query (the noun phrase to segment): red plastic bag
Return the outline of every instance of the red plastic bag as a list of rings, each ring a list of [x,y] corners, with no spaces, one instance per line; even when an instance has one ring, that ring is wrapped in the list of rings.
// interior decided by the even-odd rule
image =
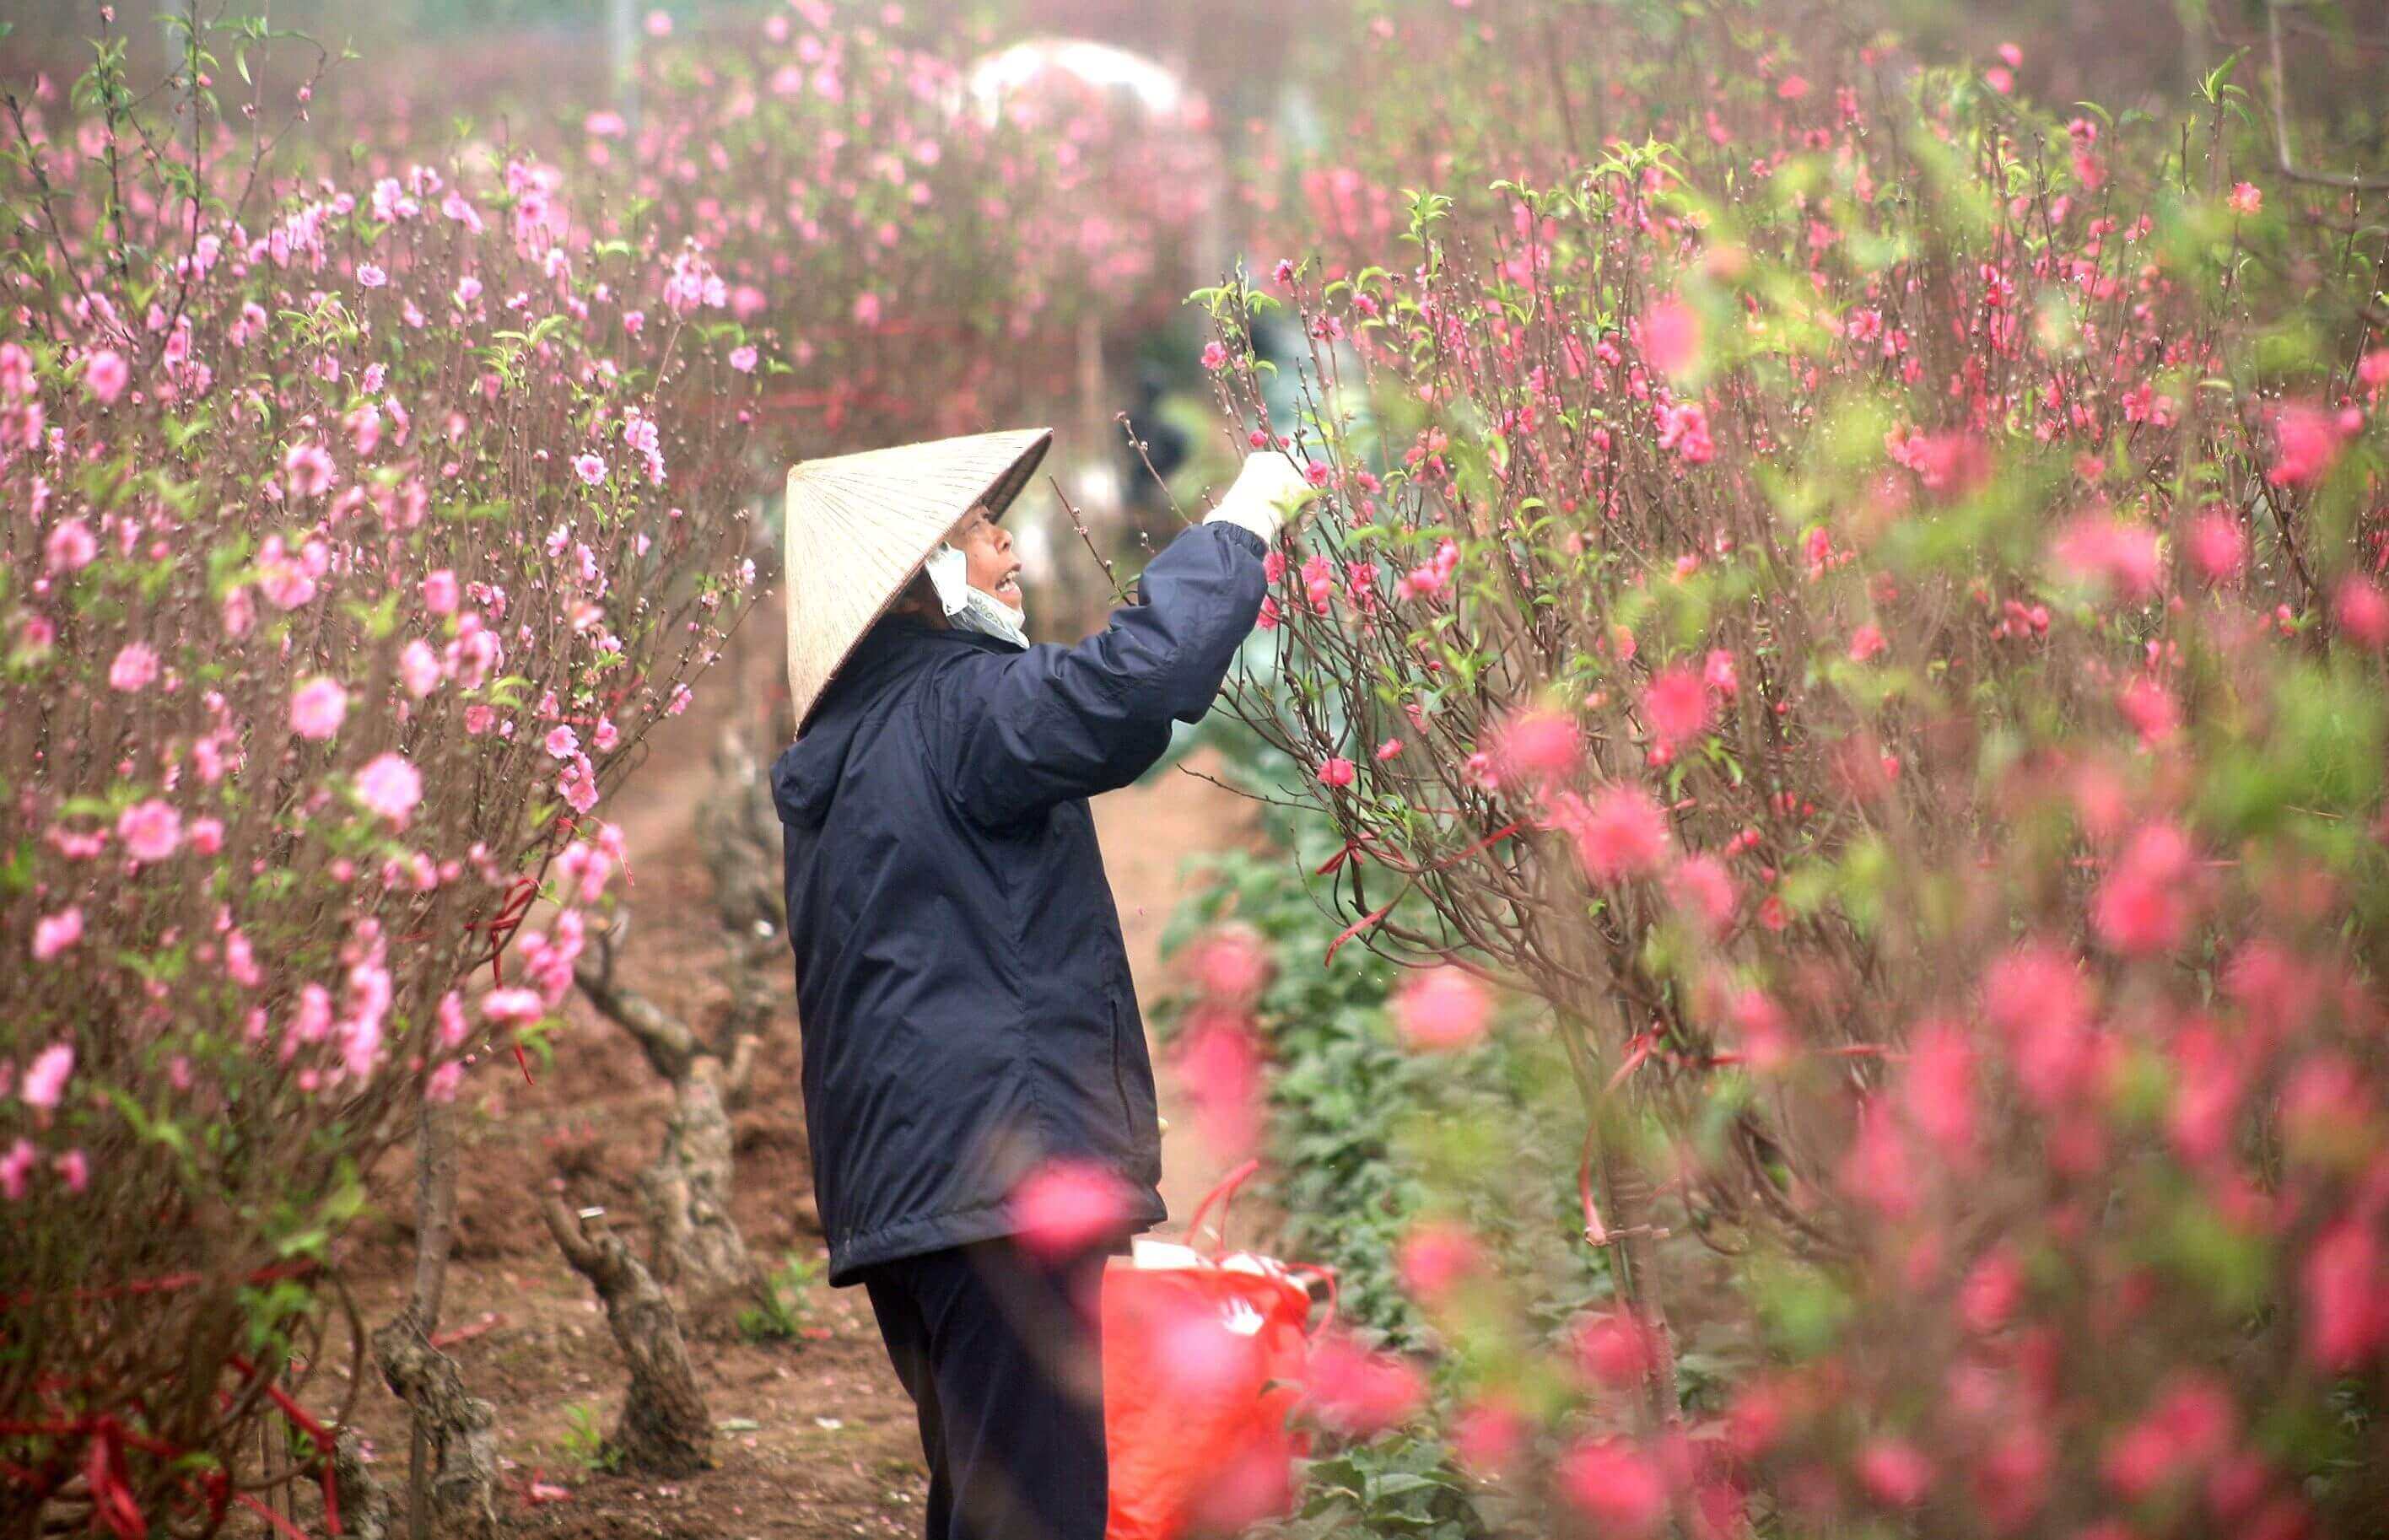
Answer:
[[[1103,1371],[1109,1474],[1108,1540],[1178,1540],[1186,1534],[1233,1532],[1262,1518],[1289,1512],[1293,1500],[1293,1458],[1308,1450],[1304,1437],[1285,1426],[1306,1372],[1312,1299],[1300,1279],[1317,1277],[1333,1284],[1323,1268],[1294,1267],[1246,1252],[1206,1257],[1187,1247],[1139,1241],[1132,1255],[1108,1263],[1103,1292]],[[1189,1235],[1199,1233],[1204,1213],[1258,1168],[1255,1161],[1232,1173],[1196,1209]]]

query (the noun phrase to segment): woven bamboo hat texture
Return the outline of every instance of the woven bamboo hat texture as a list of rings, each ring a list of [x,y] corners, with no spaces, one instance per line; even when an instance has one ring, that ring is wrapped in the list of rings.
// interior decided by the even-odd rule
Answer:
[[[784,556],[789,684],[799,729],[837,669],[949,531],[977,503],[999,519],[1027,483],[1051,444],[1051,427],[1032,427],[967,435],[799,462],[790,469],[786,482]]]

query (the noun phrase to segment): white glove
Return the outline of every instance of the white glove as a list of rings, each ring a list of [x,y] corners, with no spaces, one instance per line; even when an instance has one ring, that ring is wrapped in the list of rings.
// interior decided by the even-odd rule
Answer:
[[[1319,492],[1313,488],[1289,456],[1278,451],[1264,451],[1247,455],[1232,487],[1204,522],[1229,522],[1249,530],[1268,544],[1273,543],[1286,518]]]

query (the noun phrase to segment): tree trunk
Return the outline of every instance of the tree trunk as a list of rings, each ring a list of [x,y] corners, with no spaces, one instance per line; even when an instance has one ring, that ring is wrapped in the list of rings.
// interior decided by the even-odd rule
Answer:
[[[1663,1427],[1680,1420],[1681,1407],[1672,1329],[1660,1285],[1653,1185],[1620,1127],[1620,1114],[1593,1059],[1593,1031],[1588,1015],[1562,1011],[1555,1024],[1569,1060],[1589,1124],[1586,1158],[1597,1171],[1607,1215],[1604,1223],[1617,1295],[1651,1332],[1654,1359],[1648,1393],[1650,1413]]]
[[[429,1508],[433,1527],[440,1535],[472,1540],[492,1540],[497,1531],[494,1503],[497,1471],[492,1405],[467,1394],[454,1362],[432,1346],[421,1317],[412,1304],[371,1336],[377,1362],[391,1392],[407,1404],[426,1435],[433,1456]],[[410,1514],[410,1527],[421,1521],[418,1514]]]
[[[730,1318],[735,1305],[754,1302],[761,1288],[760,1279],[729,1210],[734,1174],[734,1144],[728,1112],[750,1075],[757,1040],[750,1035],[739,1037],[726,1058],[711,1050],[692,1028],[645,997],[620,985],[614,977],[612,935],[596,937],[576,968],[576,983],[594,1006],[630,1033],[673,1094],[674,1103],[658,1159],[640,1177],[653,1242],[650,1256],[656,1276],[683,1292],[697,1322],[717,1325]]]
[[[675,1101],[658,1159],[642,1176],[641,1183],[653,1234],[655,1271],[662,1281],[679,1288],[697,1317],[709,1319],[723,1315],[729,1305],[753,1302],[758,1276],[741,1235],[729,1213],[733,1170],[733,1132],[721,1086],[724,1066],[708,1054],[691,1060],[688,1073],[671,1082]]]
[[[338,1497],[343,1534],[353,1540],[390,1540],[391,1513],[388,1493],[363,1459],[361,1436],[351,1428],[343,1428],[337,1437],[333,1460],[334,1487]]]
[[[661,1476],[687,1476],[711,1466],[713,1426],[694,1375],[673,1305],[651,1275],[600,1222],[588,1228],[551,1194],[539,1195],[542,1215],[570,1265],[594,1286],[630,1370],[630,1383],[621,1419],[609,1441],[627,1469]]]
[[[427,1097],[420,1105],[417,1152],[416,1258],[411,1298],[417,1326],[426,1338],[437,1329],[444,1291],[445,1271],[453,1231],[456,1156],[449,1107]],[[434,1435],[418,1412],[410,1421],[408,1533],[411,1540],[427,1540],[436,1504],[431,1491],[430,1445]]]
[[[1681,1407],[1673,1334],[1662,1292],[1654,1234],[1654,1191],[1648,1174],[1632,1154],[1611,1142],[1605,1145],[1601,1163],[1614,1228],[1621,1233],[1614,1247],[1620,1293],[1650,1332],[1654,1357],[1649,1393],[1654,1419],[1665,1427],[1680,1420]]]

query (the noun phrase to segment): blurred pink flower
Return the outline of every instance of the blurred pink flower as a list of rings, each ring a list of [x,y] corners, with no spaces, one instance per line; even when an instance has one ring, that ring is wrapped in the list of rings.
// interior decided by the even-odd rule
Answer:
[[[1574,1333],[1573,1344],[1576,1359],[1595,1382],[1611,1389],[1624,1389],[1642,1382],[1658,1368],[1660,1344],[1651,1326],[1630,1308],[1622,1306],[1585,1317]]]
[[[2190,530],[2189,542],[2192,561],[2204,577],[2219,582],[2238,577],[2245,562],[2246,540],[2237,521],[2224,515],[2211,514],[2199,518]]]
[[[2087,981],[2073,958],[2050,943],[2028,941],[1989,965],[1982,975],[1982,1012],[2005,1038],[2020,1086],[2033,1101],[2044,1109],[2054,1108],[2085,1088],[2082,1083],[2092,1047],[2092,1001]]]
[[[1704,330],[1699,313],[1680,299],[1665,298],[1653,305],[1642,323],[1642,351],[1661,372],[1673,376],[1684,375],[1699,358]]]
[[[1401,1239],[1397,1254],[1398,1270],[1405,1290],[1414,1298],[1431,1304],[1446,1299],[1460,1282],[1483,1264],[1483,1254],[1471,1229],[1457,1221],[1424,1219],[1414,1222]]]
[[[1904,1219],[1914,1213],[1922,1198],[1918,1164],[1880,1096],[1869,1096],[1859,1103],[1856,1132],[1837,1175],[1843,1190],[1893,1220]]]
[[[1525,1450],[1528,1428],[1525,1418],[1511,1400],[1495,1393],[1487,1393],[1467,1403],[1453,1418],[1449,1436],[1454,1457],[1471,1474],[1480,1479],[1495,1479],[1514,1469]]]
[[[1664,747],[1674,748],[1697,736],[1706,729],[1712,713],[1707,689],[1701,676],[1687,665],[1675,665],[1661,670],[1645,688],[1642,703],[1642,714],[1655,741]]]
[[[2108,1444],[2100,1463],[2101,1473],[2111,1489],[2128,1502],[2140,1502],[2180,1475],[2206,1469],[2229,1451],[2238,1419],[2229,1394],[2213,1382],[2186,1374],[2175,1381],[2149,1411]]]
[[[2227,198],[2228,205],[2236,215],[2251,216],[2260,212],[2263,203],[2262,191],[2252,184],[2243,181],[2235,184]]]
[[[2052,541],[2050,552],[2055,565],[2069,577],[2102,584],[2116,596],[2136,603],[2157,592],[2162,573],[2154,530],[2100,514],[2084,514],[2070,521]]]
[[[1688,464],[1705,464],[1714,457],[1714,445],[1705,407],[1697,401],[1667,406],[1661,410],[1658,447],[1663,450],[1673,450]]]
[[[547,1012],[545,1003],[534,990],[521,987],[505,987],[492,990],[481,999],[480,1007],[485,1019],[502,1025],[520,1025],[537,1020]]]
[[[1390,1008],[1399,1032],[1406,1046],[1417,1051],[1450,1050],[1473,1046],[1484,1037],[1489,1024],[1492,1004],[1481,981],[1459,967],[1444,964],[1412,973],[1397,990]]]
[[[1491,747],[1494,760],[1503,777],[1535,780],[1564,779],[1575,773],[1581,752],[1580,735],[1575,720],[1565,711],[1531,706],[1514,711],[1497,729]]]
[[[89,355],[83,376],[84,388],[102,404],[113,404],[128,385],[130,371],[125,360],[112,350],[101,349]]]
[[[2319,481],[2339,456],[2342,445],[2340,425],[2332,414],[2313,401],[2296,401],[2281,407],[2273,424],[2277,455],[2266,477],[2276,485],[2299,486]]]
[[[146,863],[160,862],[172,856],[181,844],[183,834],[180,813],[171,805],[154,796],[134,805],[120,814],[115,832],[133,859]]]
[[[29,1139],[19,1137],[0,1160],[0,1196],[12,1202],[21,1200],[26,1193],[28,1175],[38,1163],[38,1152]]]
[[[1335,789],[1353,784],[1356,773],[1353,762],[1348,757],[1334,757],[1324,761],[1317,770],[1317,780],[1322,784]]]
[[[1587,873],[1600,883],[1613,884],[1628,877],[1651,874],[1660,867],[1667,851],[1668,831],[1665,814],[1647,792],[1635,785],[1613,785],[1599,793],[1573,829],[1578,857]]]
[[[318,676],[300,685],[293,695],[290,709],[290,726],[300,737],[313,741],[326,741],[339,732],[348,707],[348,693],[337,681],[327,676]]]
[[[1128,1215],[1128,1195],[1120,1179],[1105,1168],[1089,1162],[1057,1159],[1043,1165],[1019,1185],[1009,1205],[1022,1248],[1043,1256],[1064,1256],[1106,1238],[1124,1226]]]
[[[1976,1057],[1970,1035],[1945,1020],[1920,1025],[1911,1032],[1907,1062],[1900,1068],[1897,1085],[1902,1107],[1912,1128],[1939,1147],[1945,1159],[1955,1165],[1964,1164],[1973,1147],[1977,1121],[1974,1096]]]
[[[1884,1507],[1904,1508],[1920,1502],[1930,1490],[1934,1470],[1923,1452],[1906,1441],[1895,1438],[1881,1438],[1870,1443],[1859,1454],[1857,1466],[1859,1479],[1871,1496]]]
[[[2093,896],[2091,919],[2096,935],[2110,950],[2127,956],[2151,957],[2170,953],[2185,941],[2194,910],[2191,885],[2196,874],[2195,854],[2186,834],[2169,822],[2154,822],[2139,831]]]
[[[1671,899],[1713,933],[1723,928],[1731,919],[1738,903],[1737,886],[1723,862],[1713,855],[1702,854],[1681,860],[1669,875],[1667,885]]]
[[[751,373],[758,363],[758,350],[752,346],[740,346],[733,350],[728,356],[728,363],[733,370],[742,373]]]
[[[2334,618],[2343,634],[2361,647],[2376,651],[2389,643],[2389,596],[2385,596],[2380,586],[2362,575],[2352,574],[2341,581],[2334,599]]]
[[[368,763],[357,775],[355,784],[359,798],[368,809],[390,821],[396,827],[404,828],[409,816],[421,800],[422,783],[420,773],[405,757],[394,752],[386,752]]]
[[[568,759],[580,749],[577,736],[569,726],[559,724],[545,735],[543,745],[546,753],[556,759]]]
[[[1667,1515],[1668,1501],[1667,1484],[1656,1463],[1627,1438],[1613,1436],[1581,1440],[1559,1459],[1554,1475],[1563,1498],[1593,1523],[1598,1534],[1604,1537],[1637,1537],[1655,1533]]]
[[[2305,1339],[2307,1354],[2319,1366],[2332,1373],[2350,1373],[2380,1352],[2389,1334],[2389,1276],[2378,1240],[2365,1221],[2350,1218],[2332,1225],[2307,1254],[2300,1275],[2306,1306]]]
[[[592,452],[583,452],[573,460],[572,465],[574,471],[584,483],[594,487],[604,481],[607,473],[606,462],[599,456]]]
[[[2168,742],[2179,726],[2179,717],[2173,695],[2161,681],[2146,674],[2138,674],[2118,692],[2117,703],[2122,715],[2131,723],[2144,745],[2153,748]]]
[[[57,1157],[53,1165],[70,1193],[80,1194],[87,1189],[89,1177],[89,1162],[83,1151],[78,1148],[68,1151]]]
[[[1175,1040],[1171,1057],[1193,1110],[1196,1131],[1208,1150],[1227,1162],[1247,1159],[1258,1142],[1265,1120],[1263,1052],[1246,1017],[1232,1010],[1196,1010]]]
[[[47,961],[80,940],[84,929],[81,908],[71,906],[55,914],[45,916],[36,922],[32,945],[32,954],[36,961]]]
[[[75,1066],[76,1055],[71,1044],[60,1042],[45,1049],[25,1071],[18,1092],[24,1104],[37,1111],[50,1111],[57,1106]]]
[[[459,603],[459,584],[454,573],[447,569],[440,569],[428,574],[422,580],[421,588],[426,607],[433,615],[445,616],[455,613]]]
[[[1256,1000],[1273,971],[1271,959],[1259,933],[1240,923],[1221,925],[1207,935],[1191,948],[1186,962],[1199,990],[1207,1001],[1245,1008]]]
[[[112,661],[109,675],[110,687],[120,692],[136,693],[146,689],[159,677],[160,664],[156,652],[146,643],[133,643],[122,647]]]
[[[321,446],[311,441],[301,440],[291,445],[286,452],[283,464],[292,495],[303,498],[314,497],[329,490],[336,478],[334,462]]]
[[[70,518],[61,522],[50,534],[45,542],[45,555],[49,571],[64,573],[79,570],[94,560],[97,554],[96,541],[88,526],[80,518]]]
[[[402,682],[409,694],[419,699],[428,694],[438,685],[441,676],[441,665],[437,655],[424,640],[417,638],[410,641],[402,651],[399,665]]]
[[[1305,1384],[1305,1404],[1322,1424],[1349,1437],[1365,1438],[1409,1419],[1424,1402],[1424,1381],[1415,1367],[1399,1356],[1369,1349],[1339,1331],[1312,1343]]]

